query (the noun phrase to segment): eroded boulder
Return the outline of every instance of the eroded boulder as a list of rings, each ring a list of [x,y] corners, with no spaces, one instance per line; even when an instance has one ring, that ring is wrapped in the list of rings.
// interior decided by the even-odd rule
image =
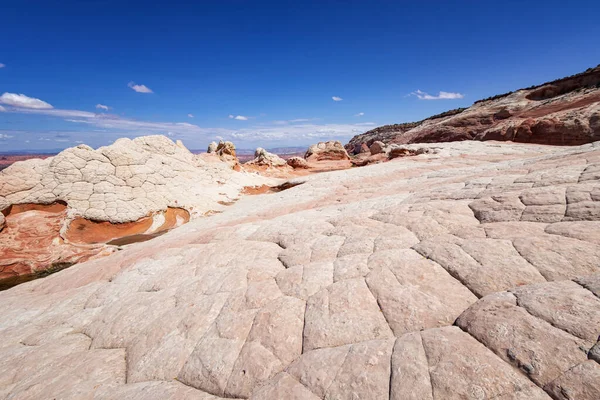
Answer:
[[[277,155],[269,152],[264,149],[259,147],[255,150],[254,159],[245,163],[251,165],[263,166],[274,167],[282,167],[287,165],[286,161]]]
[[[347,160],[351,159],[342,144],[338,141],[328,141],[326,142],[320,142],[316,144],[310,146],[306,153],[304,157],[307,161],[312,162],[324,161]]]
[[[309,166],[307,162],[304,158],[298,157],[292,157],[287,160],[287,164],[293,168],[296,169],[305,169],[309,168]]]

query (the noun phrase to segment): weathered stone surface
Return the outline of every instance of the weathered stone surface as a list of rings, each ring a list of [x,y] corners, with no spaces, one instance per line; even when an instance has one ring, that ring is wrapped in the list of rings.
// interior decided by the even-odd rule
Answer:
[[[439,264],[453,276],[465,285],[474,293],[479,296],[484,296],[491,293],[509,289],[515,286],[544,282],[544,278],[536,268],[523,259],[509,240],[487,239],[464,240],[454,237],[438,237],[422,241],[414,247],[419,253]]]
[[[329,141],[327,142],[320,142],[317,144],[310,146],[305,154],[304,158],[309,162],[329,161],[334,160],[348,160],[349,156],[340,141]]]
[[[105,400],[111,400],[115,399],[124,400],[134,400],[138,399],[151,400],[161,400],[165,399],[178,400],[221,400],[222,398],[186,386],[176,381],[150,381],[110,387],[101,387],[94,392],[94,399]]]
[[[351,279],[336,283],[310,297],[307,302],[305,318],[304,339],[304,350],[310,350],[325,347],[331,347],[374,339],[388,338],[393,336],[392,332],[380,310],[375,299],[369,290],[363,279]]]
[[[533,315],[546,321],[552,325],[587,341],[594,342],[600,337],[600,299],[588,290],[571,281],[559,281],[518,287],[512,291],[517,298],[519,306],[524,308]]]
[[[546,386],[547,392],[555,399],[561,400],[582,399],[596,399],[600,398],[600,364],[593,361],[587,361],[576,366]]]
[[[426,330],[421,333],[423,346],[428,362],[433,398],[438,399],[463,398],[488,399],[495,398],[518,399],[550,399],[547,395],[539,388],[497,357],[476,340],[456,327],[441,328]],[[429,395],[425,393],[424,398]]]
[[[383,142],[379,141],[374,141],[369,148],[371,154],[374,155],[379,154],[385,151],[385,145]]]
[[[0,172],[0,211],[14,204],[48,204],[63,200],[68,206],[70,218],[78,216],[96,221],[119,223],[135,221],[159,211],[165,211],[167,207],[184,208],[194,217],[200,216],[210,210],[219,210],[223,208],[218,202],[237,198],[243,187],[267,183],[264,178],[256,175],[235,173],[226,163],[208,163],[163,136],[147,136],[134,139],[119,139],[113,144],[96,150],[84,145],[68,149],[53,157],[42,160],[34,159],[16,163]],[[216,152],[223,157],[235,157],[235,147],[229,142],[222,142]],[[229,184],[222,187],[219,182]]]
[[[368,261],[372,269],[366,279],[367,284],[375,297],[386,319],[393,331],[395,336],[400,336],[407,332],[440,326],[451,325],[454,321],[466,308],[477,300],[472,293],[437,264],[424,258],[411,250],[389,250],[375,253]]]
[[[431,153],[435,153],[436,151],[426,147],[416,146],[392,145],[387,148],[386,152],[389,159],[392,159],[400,157],[413,156],[423,154]]]
[[[600,272],[600,246],[595,244],[561,236],[551,235],[541,235],[533,237],[524,237],[518,238],[513,241],[514,246],[521,256],[538,269],[541,274],[548,280],[572,279],[578,276],[588,275]]]
[[[208,163],[194,155],[181,144],[176,144],[164,136],[150,136],[133,139],[119,139],[112,145],[95,150],[84,145],[68,149],[51,158],[19,162],[0,172],[0,209],[3,213],[0,222],[0,241],[4,242],[0,249],[0,278],[6,286],[18,281],[22,276],[56,270],[116,250],[101,244],[123,245],[149,239],[154,235],[184,224],[192,217],[199,217],[211,212],[223,210],[228,202],[239,198],[244,187],[259,183],[264,184],[271,180],[257,175],[235,172],[224,162]]]
[[[207,149],[207,153],[215,153],[217,149],[218,146],[216,142],[215,143],[214,141],[209,144]]]
[[[298,157],[292,157],[287,160],[287,164],[293,168],[296,169],[305,169],[309,168],[309,166],[307,162],[304,158]]]
[[[0,398],[85,398],[93,395],[101,399],[194,398],[314,399],[333,398],[518,399],[595,398],[598,318],[598,245],[594,224],[600,220],[595,204],[600,199],[593,165],[600,163],[600,145],[594,144],[571,148],[472,141],[421,146],[438,151],[360,168],[309,175],[291,182],[292,188],[275,193],[243,197],[209,218],[198,218],[150,242],[136,244],[101,259],[87,261],[47,277],[0,292]],[[552,207],[532,213],[544,219],[521,218],[527,208],[558,204],[562,194],[566,200],[567,210]],[[502,213],[494,204],[498,195],[510,204],[520,204],[523,213]],[[204,155],[208,163],[221,163],[216,155]]]
[[[590,343],[571,335],[528,313],[525,309],[518,306],[516,297],[512,294],[504,292],[490,295],[483,298],[473,305],[458,318],[457,324],[484,344],[507,362],[522,370],[526,374],[537,384],[543,387],[557,378],[571,368],[587,359],[587,352],[591,346]]]
[[[433,400],[433,390],[431,385],[428,360],[423,347],[422,340],[420,332],[413,332],[402,336],[397,339],[394,346],[392,358],[392,365],[390,395],[390,400]]]
[[[254,156],[256,157],[252,160],[244,164],[261,166],[278,167],[282,167],[286,165],[286,161],[279,157],[278,155],[270,153],[262,148],[256,148]]]
[[[279,399],[302,400],[316,400],[320,398],[284,371],[276,376],[276,378],[270,381],[265,385],[256,390],[250,398],[255,400],[268,399]]]
[[[600,273],[582,277],[575,278],[574,281],[575,281],[589,290],[593,293],[598,297],[600,297]]]

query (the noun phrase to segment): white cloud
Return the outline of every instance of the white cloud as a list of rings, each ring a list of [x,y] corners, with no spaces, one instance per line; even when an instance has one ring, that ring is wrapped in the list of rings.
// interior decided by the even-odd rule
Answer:
[[[228,117],[231,119],[233,119],[242,121],[246,121],[250,118],[248,117],[239,115],[235,116],[230,114]]]
[[[0,112],[6,112],[6,108],[4,108],[4,107],[0,105]]]
[[[70,118],[96,118],[94,117],[109,119],[114,117],[108,114],[97,114],[92,112],[76,110],[50,109],[27,109],[20,108],[14,109],[8,111],[29,114],[37,114],[48,115],[57,117]]]
[[[449,92],[440,91],[438,95],[436,96],[429,95],[429,94],[420,90],[410,93],[410,95],[414,95],[421,100],[429,100],[452,99],[460,99],[464,98],[464,94],[459,93]]]
[[[153,93],[153,91],[151,89],[144,85],[138,85],[133,82],[129,82],[128,87],[139,93]]]
[[[350,124],[321,124],[301,118],[292,121],[296,122],[282,125],[275,122],[251,126],[244,125],[238,129],[215,127],[203,127],[185,122],[154,122],[131,119],[116,115],[89,112],[85,111],[53,109],[43,110],[16,108],[8,108],[7,112],[19,113],[27,115],[45,115],[60,118],[79,126],[68,134],[76,132],[85,140],[100,140],[98,135],[93,132],[102,132],[101,137],[106,141],[120,137],[132,137],[153,134],[169,135],[184,140],[195,148],[204,148],[207,142],[218,136],[226,140],[234,140],[239,147],[248,144],[254,145],[258,142],[263,142],[262,146],[272,145],[308,144],[323,140],[335,139],[344,141],[357,134],[362,133],[373,127],[374,123],[369,122]],[[30,134],[37,138],[41,132],[44,137],[48,132],[32,131],[23,134]],[[65,139],[57,136],[51,139]],[[13,132],[3,132],[11,136]],[[91,134],[89,138],[84,135]],[[232,115],[232,119],[237,118]]]
[[[54,107],[52,105],[39,99],[29,97],[22,94],[4,93],[0,98],[0,103],[20,108],[33,109],[51,109]]]
[[[96,109],[101,109],[107,111],[111,108],[110,107],[102,104],[97,104],[96,107]]]
[[[5,134],[0,134],[0,139],[3,140],[13,138],[13,136]]]
[[[2,63],[0,63],[0,69],[5,67],[6,65]]]
[[[334,101],[338,102],[343,100],[342,98],[337,96],[333,96],[332,99]]]
[[[194,115],[190,113],[187,115],[189,118],[194,118]]]
[[[356,114],[355,113],[355,117],[360,117],[365,115],[365,114],[364,112],[360,112]]]
[[[271,122],[271,124],[276,125],[286,125],[292,123],[301,123],[305,122],[316,121],[320,119],[321,118],[296,118],[298,119],[284,120],[275,120]]]

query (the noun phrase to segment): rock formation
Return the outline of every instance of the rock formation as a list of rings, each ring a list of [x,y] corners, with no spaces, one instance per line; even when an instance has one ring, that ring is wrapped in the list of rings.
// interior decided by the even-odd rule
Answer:
[[[375,155],[385,152],[385,148],[386,146],[383,142],[379,141],[375,141],[370,145],[369,150],[371,154],[371,155]]]
[[[268,184],[273,181],[253,174],[238,173],[232,170],[230,165],[222,162],[207,162],[200,156],[195,156],[181,144],[177,144],[163,136],[149,136],[132,139],[119,139],[114,144],[95,150],[88,146],[82,145],[65,150],[55,157],[18,162],[0,172],[0,210],[3,214],[0,223],[0,240],[3,244],[0,254],[0,280],[23,274],[30,274],[50,268],[56,263],[73,263],[89,258],[106,248],[95,244],[105,243],[127,236],[156,234],[181,225],[190,219],[226,209],[225,204],[237,199],[244,187]],[[233,145],[226,141],[218,151],[223,158],[236,157]]]
[[[389,159],[393,159],[399,157],[411,156],[423,154],[434,153],[438,152],[435,149],[420,145],[391,145],[386,148],[386,153]]]
[[[254,159],[244,164],[248,165],[252,165],[274,167],[282,167],[287,165],[286,161],[279,157],[278,155],[270,153],[264,149],[259,147],[255,150]]]
[[[452,110],[418,122],[384,126],[353,137],[345,147],[349,151],[358,154],[363,143],[370,146],[376,141],[401,144],[416,143],[434,143],[465,140],[490,140],[559,145],[578,145],[600,140],[600,66],[576,75],[533,87],[478,101],[469,108]]]
[[[307,161],[303,158],[295,156],[288,159],[287,162],[288,165],[295,169],[305,169],[309,168]]]
[[[239,163],[236,155],[236,150],[235,146],[232,142],[228,141],[223,141],[221,140],[217,146],[214,152],[217,155],[224,161]],[[210,150],[210,144],[209,147]]]
[[[292,179],[293,187],[276,193],[244,197],[214,217],[197,219],[150,242],[135,244],[107,257],[81,263],[52,275],[0,293],[0,398],[119,399],[177,398],[324,399],[600,399],[600,365],[598,359],[600,320],[600,143],[568,147],[468,141],[422,146],[436,151],[385,163]]]
[[[349,160],[348,154],[341,143],[342,142],[336,141],[330,141],[326,142],[320,142],[317,144],[310,146],[306,153],[304,157],[308,162],[330,161],[345,160]]]
[[[209,144],[207,149],[207,153],[211,154],[216,152],[218,146],[216,142],[215,143],[214,141]]]

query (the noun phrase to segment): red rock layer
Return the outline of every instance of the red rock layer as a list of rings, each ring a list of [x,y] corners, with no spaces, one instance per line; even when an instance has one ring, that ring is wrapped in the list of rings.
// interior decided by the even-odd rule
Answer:
[[[60,236],[60,231],[63,221],[66,216],[66,209],[64,205],[56,204],[50,206],[30,205],[13,206],[9,213],[6,209],[6,226],[0,233],[0,287],[2,281],[14,279],[20,276],[38,274],[62,268],[88,259],[101,253],[106,253],[110,252],[102,246],[76,246],[65,242]]]
[[[106,243],[116,239],[122,238],[135,235],[150,234],[166,231],[189,221],[190,215],[186,210],[178,208],[169,208],[164,213],[165,221],[161,226],[151,232],[148,232],[153,223],[153,217],[146,217],[134,222],[115,224],[108,222],[91,221],[83,218],[77,218],[70,223],[65,234],[65,239],[73,243]]]
[[[0,232],[0,291],[20,283],[42,276],[95,257],[112,253],[114,248],[105,244],[123,245],[147,240],[189,221],[190,215],[186,210],[178,208],[169,208],[164,214],[164,224],[149,232],[153,222],[153,217],[147,217],[135,222],[120,224],[112,224],[108,222],[96,222],[78,218],[71,222],[66,231],[65,238],[61,237],[61,230],[67,214],[67,206],[61,202],[48,205],[32,204],[14,205],[2,211],[5,216],[5,226]]]

